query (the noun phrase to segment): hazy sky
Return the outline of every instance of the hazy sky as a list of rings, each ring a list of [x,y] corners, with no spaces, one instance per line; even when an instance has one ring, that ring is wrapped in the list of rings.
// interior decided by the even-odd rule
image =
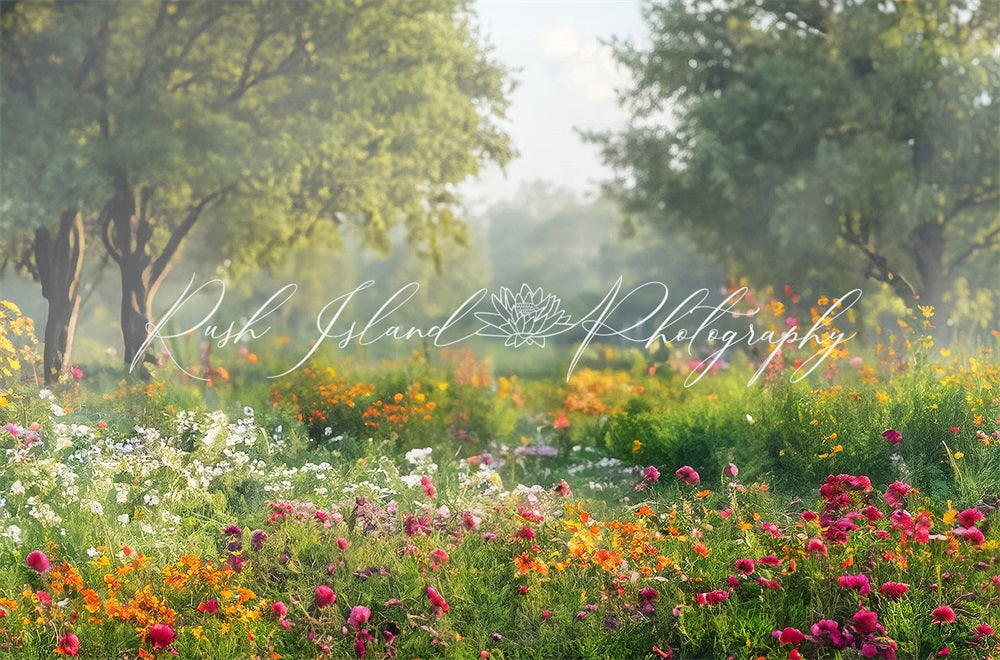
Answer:
[[[584,193],[596,190],[598,182],[608,177],[594,146],[583,143],[574,128],[597,129],[620,127],[626,116],[616,103],[615,88],[623,85],[628,77],[614,62],[609,48],[599,42],[614,35],[645,41],[639,2],[628,0],[479,0],[475,3],[481,27],[495,47],[495,56],[513,70],[519,84],[512,96],[508,128],[519,156],[508,166],[506,179],[496,167],[483,173],[482,179],[463,188],[472,207],[512,197],[522,182],[543,179]]]

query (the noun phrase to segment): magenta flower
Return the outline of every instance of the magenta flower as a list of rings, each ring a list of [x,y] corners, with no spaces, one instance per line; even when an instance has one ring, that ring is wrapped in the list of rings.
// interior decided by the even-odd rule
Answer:
[[[422,476],[421,479],[421,484],[427,497],[429,498],[433,498],[436,492],[431,480],[429,476]]]
[[[339,549],[344,550],[349,546],[349,541],[343,537],[339,537],[336,539],[336,543]]]
[[[170,645],[174,640],[176,636],[175,632],[169,625],[163,624],[154,624],[148,630],[148,638],[153,644],[153,649],[159,649]]]
[[[643,476],[646,481],[650,483],[657,483],[660,477],[660,473],[658,469],[654,466],[648,466],[643,472]]]
[[[743,574],[748,575],[754,573],[755,567],[754,560],[747,558],[738,559],[735,563],[735,567]]]
[[[912,487],[899,481],[895,481],[894,483],[890,484],[883,495],[883,499],[891,508],[898,508],[904,506],[906,497],[912,491]]]
[[[825,557],[829,554],[824,543],[819,538],[811,538],[807,544],[806,551],[807,555],[820,554]]]
[[[870,593],[870,583],[868,577],[862,573],[857,575],[845,575],[838,578],[839,585],[843,588],[854,589],[858,589],[860,595],[866,595]]]
[[[71,367],[70,372],[73,378],[78,381],[82,379],[84,375],[82,369],[75,365]]]
[[[315,596],[315,603],[317,607],[321,609],[330,605],[336,602],[336,595],[330,587],[326,585],[320,585],[316,587]]]
[[[882,433],[882,435],[886,441],[893,445],[897,445],[902,439],[902,435],[897,431],[892,429],[888,429]]]
[[[899,601],[909,588],[906,584],[891,582],[886,582],[881,586],[880,591],[881,595],[887,599],[894,602]]]
[[[283,602],[279,601],[272,604],[272,611],[280,618],[284,618],[287,613],[287,606]]]
[[[683,466],[675,472],[676,476],[687,484],[691,485],[700,484],[700,476],[694,469],[689,466]]]
[[[877,624],[878,618],[876,613],[868,610],[858,610],[853,617],[854,627],[860,633],[865,634],[874,633]]]
[[[441,618],[443,612],[449,611],[450,607],[445,600],[432,586],[428,586],[426,589],[428,600],[437,618]]]
[[[26,561],[29,567],[39,573],[45,573],[50,569],[51,565],[49,560],[45,553],[39,550],[35,550],[28,554],[26,558]]]
[[[994,635],[994,631],[988,624],[984,622],[979,625],[975,628],[975,633],[977,637],[988,637]]]
[[[775,631],[778,639],[781,645],[790,644],[797,646],[805,640],[805,636],[802,632],[795,628],[787,627],[780,631]]]
[[[955,614],[953,609],[946,605],[942,605],[932,610],[932,619],[934,623],[947,624],[955,622]]]
[[[724,476],[735,477],[739,474],[739,470],[737,466],[730,461],[724,469]]]
[[[357,629],[364,625],[369,619],[371,615],[370,609],[364,606],[360,605],[353,607],[346,623],[351,626]]]
[[[956,520],[962,527],[969,528],[974,527],[977,523],[982,521],[985,519],[983,514],[977,508],[970,508],[962,511],[956,516]]]

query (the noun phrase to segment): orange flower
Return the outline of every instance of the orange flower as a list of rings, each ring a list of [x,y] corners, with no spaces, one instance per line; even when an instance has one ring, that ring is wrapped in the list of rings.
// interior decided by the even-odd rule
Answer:
[[[696,542],[694,545],[695,552],[704,557],[707,557],[709,554],[708,548],[700,542]]]

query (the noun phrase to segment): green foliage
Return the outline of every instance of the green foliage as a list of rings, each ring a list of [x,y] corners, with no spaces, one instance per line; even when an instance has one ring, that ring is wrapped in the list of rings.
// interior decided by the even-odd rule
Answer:
[[[844,290],[864,284],[858,273],[888,285],[900,299],[949,308],[994,286],[1000,238],[1000,179],[1000,135],[997,131],[1000,65],[994,38],[1000,28],[995,3],[922,0],[895,3],[814,1],[797,3],[779,1],[710,3],[669,0],[649,4],[644,14],[652,35],[650,44],[616,43],[617,58],[632,72],[634,84],[624,97],[633,120],[625,131],[593,136],[619,174],[614,186],[629,213],[664,227],[683,227],[697,239],[702,251],[723,261],[736,277],[748,274],[768,283],[835,283]],[[980,308],[975,323],[992,311]]]

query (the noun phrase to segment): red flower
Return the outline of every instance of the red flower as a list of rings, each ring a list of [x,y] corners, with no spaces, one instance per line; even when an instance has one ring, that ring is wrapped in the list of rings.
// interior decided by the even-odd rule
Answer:
[[[880,591],[883,597],[894,602],[900,600],[903,595],[907,592],[909,588],[906,584],[891,582],[886,582],[881,586]]]
[[[700,484],[700,476],[694,469],[689,466],[683,466],[675,472],[676,476],[689,485]]]
[[[744,574],[749,575],[753,573],[755,569],[754,561],[752,559],[744,558],[736,561],[735,565],[737,569]]]
[[[35,550],[28,554],[26,558],[26,561],[29,567],[39,573],[44,573],[48,571],[51,566],[50,562],[45,553],[39,550]]]
[[[814,553],[819,554],[825,557],[828,553],[826,546],[819,538],[811,538],[807,544],[806,553],[810,555]]]
[[[868,577],[862,573],[857,575],[845,575],[838,578],[839,585],[843,588],[854,589],[858,589],[860,595],[866,595],[870,593],[870,585]]]
[[[978,636],[988,637],[993,635],[994,633],[993,629],[985,622],[975,627],[975,634]]]
[[[75,656],[79,654],[80,644],[78,637],[74,633],[70,632],[59,639],[58,646],[55,652],[60,655]]]
[[[153,644],[153,649],[159,649],[170,645],[174,640],[176,636],[174,631],[169,625],[163,624],[154,624],[148,630],[148,638]]]
[[[933,610],[932,615],[932,620],[936,623],[946,624],[947,623],[953,623],[955,620],[955,614],[952,608],[946,605],[942,605]]]
[[[198,611],[204,613],[216,613],[219,608],[217,601],[209,599],[205,602],[198,605]]]
[[[552,422],[553,429],[558,430],[567,428],[571,425],[569,421],[565,415],[560,415]]]
[[[901,441],[902,437],[899,432],[892,429],[888,429],[881,434],[886,440],[888,442],[893,445],[897,445]]]
[[[429,476],[422,476],[421,479],[421,484],[423,487],[424,491],[428,498],[433,498],[436,492],[434,487]]]
[[[802,632],[795,628],[787,627],[778,633],[778,638],[781,645],[790,644],[797,646],[805,640],[805,636]]]
[[[904,505],[906,496],[912,491],[912,487],[897,480],[889,486],[883,495],[883,499],[889,507],[897,508]]]
[[[317,607],[321,609],[330,605],[336,602],[336,595],[330,587],[326,585],[320,585],[316,587],[315,596],[315,603]]]

